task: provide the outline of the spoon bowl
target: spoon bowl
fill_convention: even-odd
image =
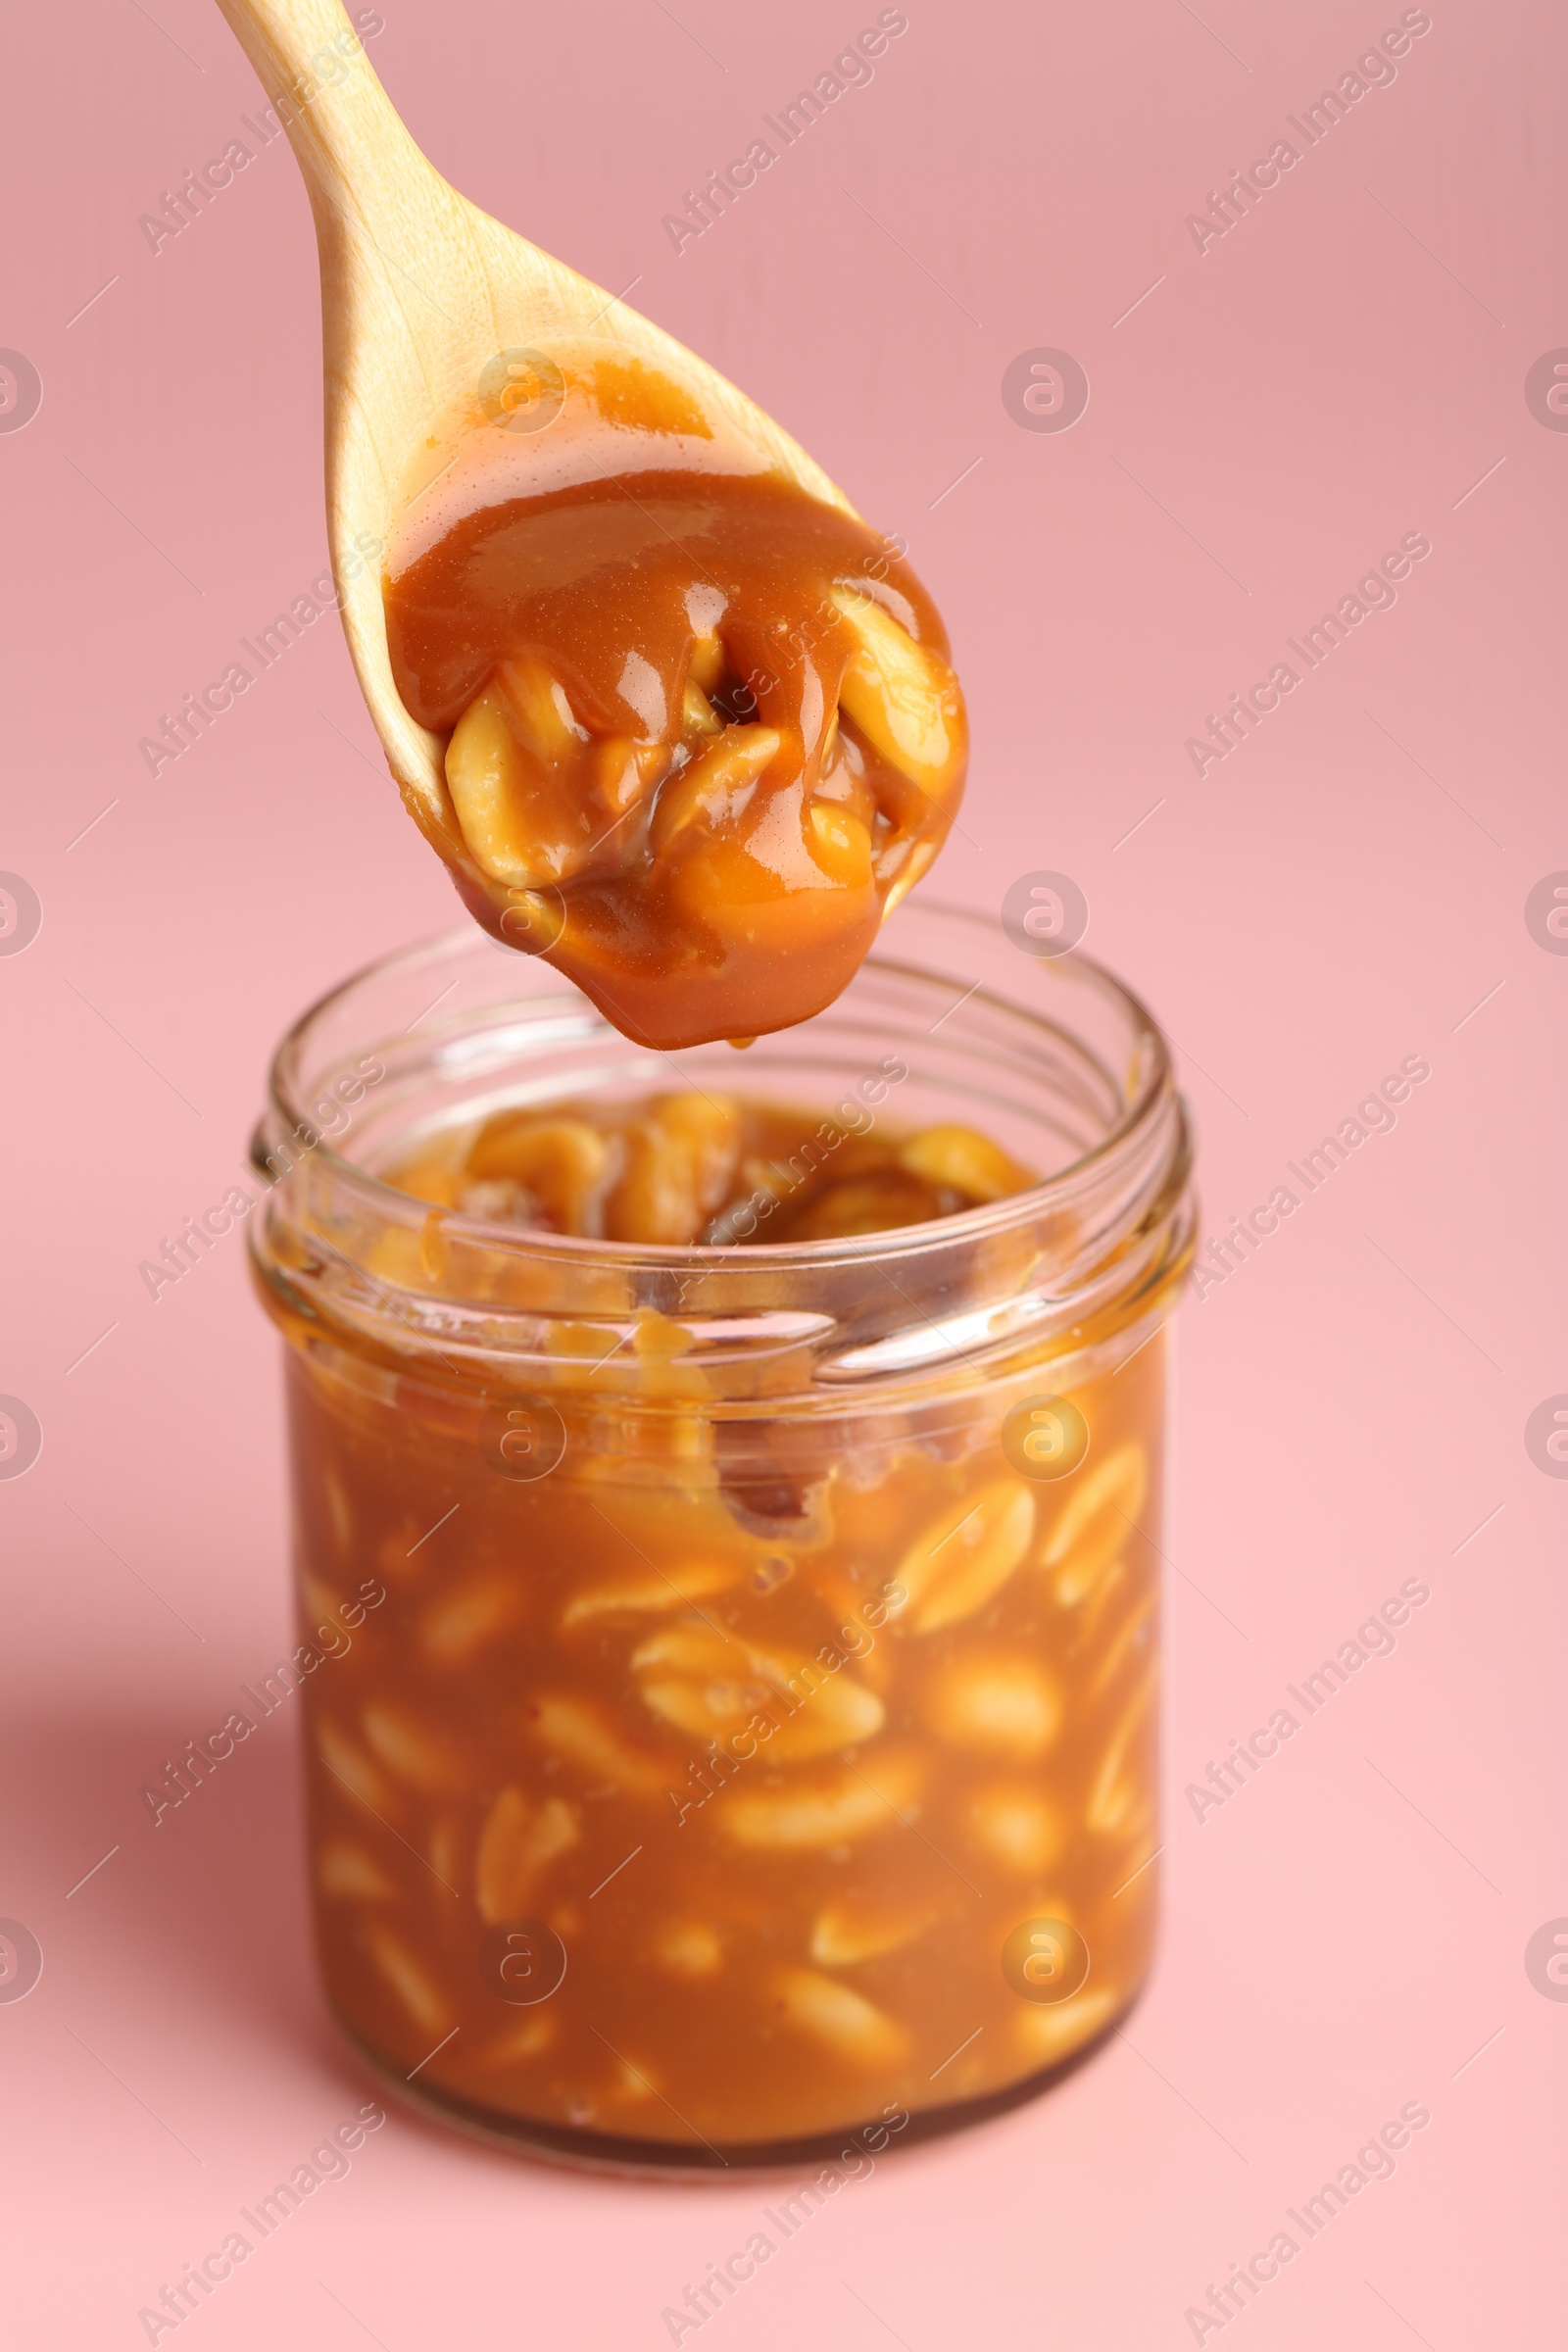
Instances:
[[[318,237],[322,298],[325,492],[330,552],[345,632],[363,695],[407,808],[434,847],[482,899],[485,887],[456,824],[443,771],[443,739],[415,722],[399,696],[389,656],[380,564],[407,500],[419,489],[419,454],[436,421],[474,407],[530,425],[530,404],[549,404],[559,380],[550,352],[595,344],[656,369],[762,468],[853,515],[855,510],[808,454],[736,386],[628,306],[500,223],[456,192],[420,152],[389,100],[338,0],[218,0],[285,127],[310,195]]]

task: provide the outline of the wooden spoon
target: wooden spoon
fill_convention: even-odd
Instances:
[[[640,315],[490,218],[456,192],[419,152],[384,92],[338,0],[218,0],[287,131],[310,195],[318,234],[323,314],[325,489],[330,551],[348,643],[367,705],[410,811],[450,861],[470,862],[450,822],[441,739],[415,723],[398,695],[389,660],[379,563],[366,564],[366,547],[385,548],[405,468],[435,418],[468,394],[497,354],[556,338],[593,336],[655,366],[808,494],[853,514],[850,504],[800,446],[738,389]]]

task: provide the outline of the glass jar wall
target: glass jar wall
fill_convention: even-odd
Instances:
[[[1026,2096],[1102,2038],[1136,1996],[1149,1963],[1157,1891],[1158,1554],[1168,1313],[1192,1247],[1187,1137],[1161,1039],[1142,1007],[1086,957],[1033,958],[981,919],[910,903],[846,995],[825,1013],[748,1052],[640,1053],[548,969],[466,930],[371,968],[312,1010],[282,1045],[253,1156],[268,1193],[251,1225],[260,1289],[287,1344],[314,1894],[327,1994],[350,2036],[396,2088],[468,2127],[578,2161],[696,2170],[801,2161],[865,2125],[916,2137]],[[963,1121],[1040,1176],[1033,1188],[934,1223],[824,1242],[633,1246],[489,1225],[409,1197],[385,1180],[413,1154],[507,1106],[743,1088],[749,1097],[820,1109],[823,1134]]]

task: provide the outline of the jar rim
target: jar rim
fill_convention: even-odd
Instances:
[[[1065,1166],[1016,1193],[920,1224],[820,1240],[768,1242],[756,1249],[740,1243],[625,1243],[496,1223],[450,1208],[441,1211],[444,1232],[493,1250],[517,1250],[566,1265],[661,1265],[695,1273],[734,1265],[738,1255],[760,1258],[778,1271],[868,1265],[987,1237],[1022,1219],[1036,1220],[1064,1209],[1119,1156],[1134,1160],[1154,1127],[1178,1107],[1168,1041],[1144,1002],[1098,960],[1074,949],[1048,959],[1058,976],[1087,985],[1119,1013],[1139,1047],[1133,1091],[1108,1068],[1102,1073],[1124,1099],[1120,1117]],[[466,922],[370,959],[313,1001],[284,1033],[269,1065],[268,1103],[284,1134],[312,1123],[310,1102],[298,1084],[305,1049],[315,1029],[359,991],[425,961],[470,949],[479,935]],[[333,1149],[329,1136],[321,1135],[311,1153],[322,1175],[404,1213],[422,1205],[395,1185]],[[994,915],[920,894],[919,914],[970,926],[993,944],[1005,928]],[[1059,1024],[978,982],[969,994],[1055,1038],[1067,1036]],[[932,977],[931,967],[876,949],[866,959],[865,969],[918,980]],[[613,1029],[575,990],[561,1003],[580,1004],[587,1028]]]

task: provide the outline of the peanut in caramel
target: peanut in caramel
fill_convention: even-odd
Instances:
[[[1008,1412],[1054,1383],[1040,1363],[950,1376],[937,1411],[840,1408],[830,1430],[726,1408],[679,1313],[646,1309],[610,1361],[566,1347],[545,1392],[495,1396],[436,1346],[376,1350],[344,1331],[290,1350],[299,1549],[315,1606],[373,1572],[389,1592],[373,1629],[307,1697],[317,1928],[329,1995],[352,2034],[388,2074],[485,2129],[615,2159],[693,2165],[755,2161],[899,2107],[927,2120],[1011,2095],[1093,2043],[1137,1993],[1152,1933],[1162,1340],[1116,1367],[1102,1348],[1059,1392],[1092,1435],[1086,1455],[1059,1479],[1007,1437]],[[847,1129],[792,1188],[774,1180],[831,1121],[733,1096],[675,1093],[506,1111],[422,1146],[394,1178],[432,1210],[561,1234],[701,1243],[764,1192],[775,1214],[743,1249],[934,1222],[1030,1182],[1029,1172],[964,1127]],[[481,1436],[499,1408],[518,1445],[512,1458]],[[1060,1954],[1083,1950],[1081,1983],[1060,1974]]]

